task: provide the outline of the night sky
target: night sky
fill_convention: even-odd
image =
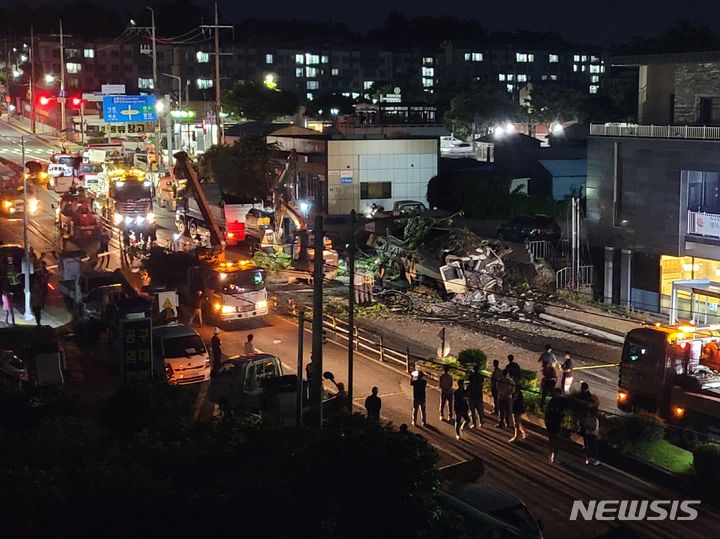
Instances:
[[[635,35],[651,36],[659,34],[677,19],[687,19],[696,24],[705,24],[715,28],[720,27],[720,2],[716,0],[691,0],[683,2],[664,0],[519,0],[504,1],[460,0],[365,0],[361,2],[343,2],[336,0],[272,0],[268,2],[250,2],[246,0],[220,0],[220,11],[236,21],[246,17],[275,18],[294,18],[322,21],[334,20],[346,23],[351,29],[360,31],[381,25],[389,11],[399,11],[410,17],[422,15],[450,15],[462,18],[477,18],[489,30],[513,30],[554,31],[571,41],[606,45],[628,41]],[[125,0],[114,3],[123,10],[133,6],[141,7],[153,4],[152,0]],[[0,0],[0,5],[14,4],[18,0]],[[26,0],[27,4],[42,4],[48,1]],[[213,4],[210,0],[197,0],[197,3]],[[106,0],[105,4],[112,4],[112,0]]]

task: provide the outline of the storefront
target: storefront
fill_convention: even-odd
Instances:
[[[661,290],[663,311],[670,313],[671,317],[681,320],[693,320],[699,323],[720,323],[719,309],[720,301],[720,291],[718,287],[720,279],[720,261],[693,257],[682,257],[662,256],[660,261],[661,269]]]

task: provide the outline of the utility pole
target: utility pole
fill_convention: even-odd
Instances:
[[[34,26],[31,24],[30,35],[30,50],[29,52],[31,68],[31,73],[29,83],[29,95],[31,110],[31,130],[32,134],[36,134],[36,108],[34,94],[35,68],[35,63],[34,58],[35,54],[34,49]]]
[[[348,305],[348,348],[347,352],[348,356],[348,409],[352,414],[353,393],[354,359],[354,321],[355,299],[356,292],[355,287],[355,264],[356,248],[355,235],[356,213],[354,209],[350,212],[350,240],[348,250],[348,272],[349,282]]]
[[[23,229],[24,255],[25,267],[23,271],[24,275],[24,293],[25,299],[24,320],[33,322],[34,318],[31,307],[30,274],[32,270],[32,263],[29,251],[28,232],[28,219],[27,184],[27,177],[25,165],[26,160],[25,153],[25,136],[21,136],[21,155],[23,182]]]
[[[215,10],[214,25],[200,25],[200,28],[208,28],[213,29],[214,33],[215,61],[215,120],[218,140],[217,143],[221,145],[224,137],[221,115],[221,97],[220,56],[219,29],[233,29],[233,25],[219,25],[218,5],[216,1],[214,5]]]
[[[57,99],[61,106],[61,126],[60,124],[61,131],[65,132],[66,126],[66,107],[65,84],[65,67],[66,69],[64,58],[64,38],[73,36],[63,33],[62,19],[59,22],[60,29],[60,33],[50,35],[53,37],[59,37],[60,43],[60,95]]]
[[[324,224],[323,217],[318,215],[315,220],[314,235],[314,254],[313,291],[312,336],[312,362],[311,385],[311,408],[314,426],[322,428],[323,365],[323,295],[324,261],[323,253],[324,249]]]
[[[145,8],[151,12],[151,29],[152,51],[153,73],[153,92],[157,97],[158,91],[157,84],[158,84],[157,61],[156,38],[156,34],[155,13],[154,9],[150,7]]]

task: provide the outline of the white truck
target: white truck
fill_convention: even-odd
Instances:
[[[211,361],[207,350],[201,338],[195,330],[186,325],[173,323],[165,326],[154,327],[152,331],[153,361],[156,376],[165,376],[168,382],[173,385],[186,385],[205,382],[210,380],[211,370]]]

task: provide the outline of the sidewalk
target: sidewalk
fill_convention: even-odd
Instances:
[[[60,328],[69,324],[72,322],[72,315],[65,307],[61,299],[56,298],[52,298],[45,306],[42,311],[41,318],[41,324],[45,326],[49,326],[53,328]],[[22,307],[22,303],[25,299],[21,297],[21,301],[15,303],[21,303],[20,308],[14,307],[15,325],[36,325],[35,320],[27,321],[24,319]],[[12,324],[5,324],[4,312],[0,311],[3,313],[0,322],[0,327],[7,327]]]
[[[60,135],[57,129],[37,121],[34,135],[32,132],[31,120],[22,116],[14,115],[7,124],[17,129],[33,135],[49,145],[55,147],[60,148]],[[74,152],[81,151],[83,146],[69,139],[66,143],[68,150]]]

